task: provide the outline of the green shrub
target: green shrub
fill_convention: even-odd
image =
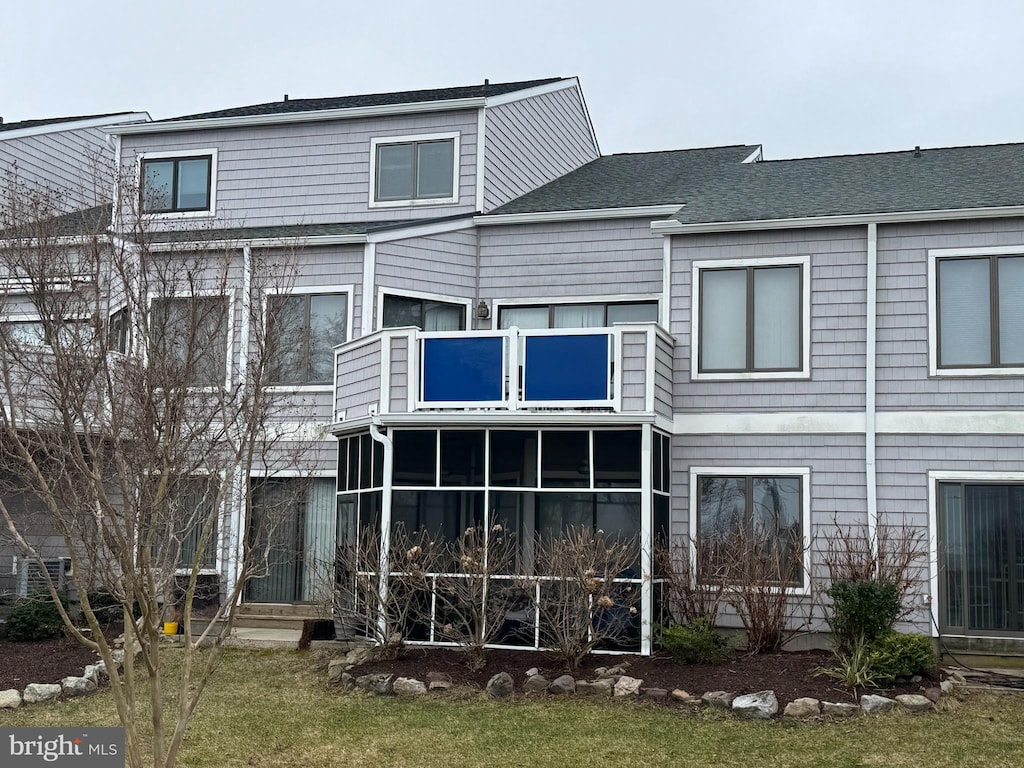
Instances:
[[[709,619],[701,617],[693,620],[688,624],[667,627],[662,630],[659,642],[661,647],[665,650],[678,662],[683,664],[720,663],[732,653],[728,643],[717,631]]]
[[[47,592],[16,600],[7,621],[7,639],[14,642],[28,642],[52,639],[60,635],[65,625],[57,607]]]
[[[938,665],[938,660],[931,637],[920,634],[906,634],[891,632],[876,643],[871,658],[871,668],[879,679],[889,681],[914,675],[927,673]]]
[[[853,689],[877,686],[878,674],[872,666],[872,652],[861,637],[856,643],[853,649],[849,654],[836,650],[836,665],[832,667],[825,667],[819,668],[813,673],[817,676],[825,675],[833,678]]]
[[[832,599],[828,620],[838,651],[850,655],[861,640],[870,648],[874,647],[877,641],[889,633],[902,612],[899,590],[894,583],[869,580],[841,580],[833,583],[825,593]]]

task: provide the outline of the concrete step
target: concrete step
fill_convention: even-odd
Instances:
[[[238,614],[233,625],[240,628],[249,628],[295,630],[301,632],[304,622],[316,617],[267,615],[250,615]]]
[[[298,649],[301,635],[301,630],[240,627],[236,626],[225,643],[225,647],[248,649],[269,649],[292,650]]]
[[[294,616],[304,618],[318,618],[321,611],[318,605],[307,603],[244,603],[239,607],[238,616]]]

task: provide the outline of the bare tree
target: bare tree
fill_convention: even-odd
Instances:
[[[292,279],[288,264],[244,263],[240,250],[201,244],[202,232],[176,238],[151,232],[143,216],[108,209],[61,215],[60,197],[44,190],[20,188],[11,182],[0,219],[0,312],[5,320],[0,327],[0,463],[7,487],[33,499],[53,534],[64,542],[85,627],[57,601],[58,585],[44,567],[44,553],[7,496],[0,496],[0,516],[21,555],[37,562],[70,634],[99,654],[111,677],[111,692],[126,735],[127,762],[140,767],[148,746],[142,732],[152,730],[152,765],[174,766],[189,722],[215,670],[248,578],[257,572],[262,551],[241,537],[254,515],[250,475],[272,473],[276,463],[290,461],[278,444],[276,402],[265,387],[271,349],[259,294]],[[98,590],[118,603],[124,620],[124,666],[119,672],[117,651],[101,630],[104,619],[91,605]],[[180,675],[169,675],[159,629],[165,619],[179,619],[185,632]],[[192,631],[197,598],[210,598],[211,580],[214,600],[207,600],[207,623],[201,631]],[[236,324],[252,330],[248,338],[236,339],[241,355],[229,350],[229,328]],[[217,577],[220,563],[233,564],[234,579],[226,585]],[[165,706],[166,689],[174,690],[174,705]],[[190,241],[177,247],[160,239]]]

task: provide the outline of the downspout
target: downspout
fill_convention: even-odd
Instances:
[[[867,276],[866,343],[865,415],[865,453],[867,520],[867,530],[872,559],[877,564],[879,555],[877,536],[879,517],[877,501],[876,456],[876,347],[877,325],[877,224],[872,222],[867,224]]]
[[[381,515],[381,532],[379,562],[379,577],[378,597],[379,601],[378,620],[378,635],[384,645],[390,639],[385,636],[387,629],[384,608],[387,600],[389,564],[390,534],[392,511],[393,459],[393,442],[389,436],[380,429],[381,423],[376,406],[370,406],[370,433],[373,440],[382,444],[384,452],[383,481]]]

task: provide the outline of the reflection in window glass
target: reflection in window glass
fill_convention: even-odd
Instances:
[[[437,432],[433,430],[395,430],[394,435],[394,460],[393,481],[395,485],[415,485],[436,486],[437,440]]]
[[[641,485],[640,469],[641,455],[641,434],[640,430],[606,431],[596,430],[594,434],[594,487],[637,487]]]
[[[448,542],[456,541],[468,528],[480,528],[483,524],[483,501],[484,495],[482,491],[395,491],[392,500],[392,527],[397,531],[401,529],[411,535],[425,530],[432,538]]]
[[[537,461],[538,433],[533,430],[512,431],[492,430],[490,434],[491,445],[490,450],[490,484],[496,486],[537,487]]]
[[[481,430],[442,430],[440,434],[441,448],[441,485],[448,486],[465,485],[481,487],[484,483],[484,441],[485,433]]]
[[[542,487],[590,487],[590,476],[589,433],[585,431],[560,431],[544,430],[542,434]]]

